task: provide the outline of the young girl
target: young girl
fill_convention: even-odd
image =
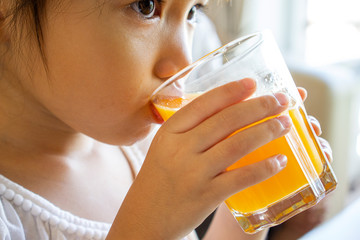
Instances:
[[[278,117],[224,140],[232,132],[261,119],[285,111],[288,103],[287,97],[281,94],[243,101],[254,92],[256,85],[252,79],[241,80],[216,89],[200,97],[176,114],[159,129],[147,153],[147,140],[138,142],[150,133],[152,124],[161,122],[149,101],[149,96],[161,83],[190,62],[191,39],[196,22],[196,13],[206,4],[206,0],[52,0],[0,0],[0,205],[0,239],[105,239],[196,239],[193,229],[198,225],[229,196],[277,173],[286,166],[286,156],[279,155],[231,172],[224,171],[228,166],[256,148],[288,132],[292,122],[286,117]],[[221,204],[205,239],[262,239],[266,233],[251,235],[244,234],[228,210]]]

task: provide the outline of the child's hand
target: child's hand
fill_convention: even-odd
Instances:
[[[280,225],[272,229],[271,230],[270,239],[283,240],[287,240],[298,239],[306,233],[315,227],[323,222],[328,206],[327,206],[326,198],[319,203],[315,206],[297,215]],[[329,161],[332,161],[332,151],[330,146],[328,142],[324,139],[319,137],[319,141],[321,146]],[[315,132],[318,136],[321,135],[321,128],[319,123],[315,117],[309,116],[308,118]],[[302,88],[298,88],[303,101],[305,101],[307,94],[306,90]]]
[[[288,107],[288,98],[281,93],[275,96],[265,96],[244,101],[254,93],[256,86],[252,79],[244,79],[215,89],[199,97],[180,110],[164,123],[155,137],[143,166],[128,194],[122,206],[112,231],[109,236],[122,236],[126,239],[136,239],[136,234],[147,239],[176,239],[187,234],[203,221],[223,200],[241,190],[266,179],[280,171],[286,164],[286,158],[281,156],[274,156],[254,164],[232,171],[226,171],[226,168],[247,154],[261,146],[287,133],[291,126],[291,119],[286,116],[281,116],[251,127],[228,138],[230,134],[243,127],[267,117],[279,114]]]
[[[318,138],[319,142],[326,156],[331,163],[333,159],[332,154],[332,150],[329,143],[324,139],[320,137]],[[317,136],[320,136],[321,134],[322,133],[320,124],[316,118],[312,116],[308,116],[308,118]],[[307,93],[305,89],[300,87],[299,86],[298,90],[303,101],[305,101],[307,97]]]

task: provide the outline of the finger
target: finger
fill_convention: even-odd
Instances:
[[[298,91],[303,101],[305,101],[307,97],[307,93],[306,89],[302,87],[298,87]]]
[[[193,136],[193,145],[197,147],[195,151],[203,152],[224,139],[236,131],[245,127],[246,126],[264,119],[268,117],[277,115],[284,111],[288,106],[289,101],[287,96],[282,93],[278,93],[278,94],[259,97],[242,102],[231,106],[219,112],[210,118],[207,119],[197,127],[190,132]],[[208,136],[205,138],[202,136]]]
[[[163,125],[167,126],[168,130],[175,133],[182,133],[187,131],[193,128],[203,121],[219,111],[229,106],[239,102],[251,96],[254,92],[256,88],[256,82],[251,79],[244,79],[239,81],[235,81],[209,91],[209,92],[202,95],[195,99],[190,103],[181,109],[171,118]]]
[[[282,170],[286,166],[287,162],[286,156],[282,155],[276,155],[265,160],[249,165],[236,169],[230,171],[224,172],[214,178],[212,187],[213,187],[217,190],[213,191],[218,193],[222,197],[229,197],[234,194],[242,190],[265,180],[276,174]]]
[[[330,163],[331,162],[333,161],[333,156],[332,149],[329,143],[329,142],[324,139],[320,137],[318,139],[321,147],[324,152],[326,156]]]
[[[290,129],[292,125],[290,117],[284,115],[266,121],[241,131],[220,142],[205,152],[204,156],[207,161],[207,166],[209,166],[209,173],[216,175],[221,172],[241,158],[269,142],[277,138],[286,134]]]
[[[317,136],[320,136],[322,132],[320,123],[319,122],[316,118],[312,116],[308,116],[308,120],[310,121],[311,125]]]

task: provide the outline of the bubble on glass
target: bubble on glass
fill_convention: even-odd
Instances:
[[[286,89],[284,85],[283,87],[283,82],[281,77],[278,73],[271,71],[273,72],[267,72],[258,74],[258,87],[259,95],[270,92],[273,93],[279,92],[281,88],[282,89],[284,90]]]
[[[289,106],[292,107],[296,105],[296,101],[293,96],[293,94],[288,90],[290,89],[286,86],[286,82],[281,75],[275,71],[270,71],[272,72],[267,72],[260,74],[259,73],[258,82],[258,91],[256,95],[259,96],[270,93],[274,94],[280,92],[286,94],[289,98],[290,101]]]
[[[281,88],[282,86],[282,81],[283,83],[281,76],[275,72],[271,72],[267,74],[263,77],[263,82],[265,85],[266,86],[272,90],[277,90]]]

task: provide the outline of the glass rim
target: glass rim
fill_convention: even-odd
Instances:
[[[264,38],[263,36],[268,30],[258,32],[241,37],[234,40],[216,49],[202,57],[194,62],[183,68],[172,76],[166,80],[159,86],[154,90],[150,97],[152,100],[154,96],[164,88],[169,85],[178,80],[179,76],[183,75],[190,72],[194,68],[198,66],[206,63],[215,57],[224,53],[232,48],[240,45],[244,42],[255,37],[259,37],[258,41],[257,41],[249,47],[241,54],[235,57],[237,59],[241,59],[248,55],[249,53],[263,42]]]

